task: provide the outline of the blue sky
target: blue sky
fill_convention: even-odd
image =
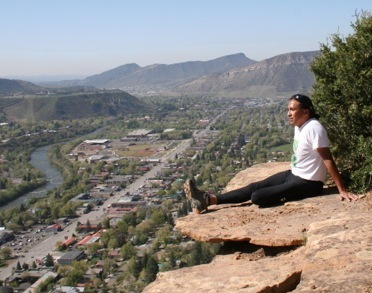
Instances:
[[[372,0],[314,0],[308,1],[274,0],[100,0],[2,0],[0,7],[0,77],[35,75],[88,75],[97,74],[127,63],[136,63],[141,66],[145,66],[157,63],[169,64],[187,61],[205,61],[236,53],[244,53],[247,57],[258,61],[288,52],[319,50],[319,43],[326,43],[332,34],[339,33],[345,36],[352,33],[351,23],[355,22],[355,13],[362,10],[372,11]]]

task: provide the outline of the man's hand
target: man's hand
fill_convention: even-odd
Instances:
[[[341,201],[345,200],[349,201],[349,202],[358,200],[359,198],[358,196],[349,192],[345,191],[341,192],[340,193],[340,199]]]
[[[317,150],[320,156],[321,156],[326,167],[337,187],[339,191],[340,195],[340,199],[341,201],[345,200],[349,201],[349,202],[358,200],[358,196],[346,191],[343,181],[336,165],[330,150],[327,146],[323,148],[318,148]]]

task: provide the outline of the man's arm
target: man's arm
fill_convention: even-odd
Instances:
[[[347,191],[344,185],[342,178],[336,165],[330,150],[328,147],[324,147],[326,148],[318,148],[317,150],[320,155],[322,158],[326,167],[337,187],[340,194],[340,199],[342,200],[347,199],[345,200],[351,201],[358,200],[357,196]]]

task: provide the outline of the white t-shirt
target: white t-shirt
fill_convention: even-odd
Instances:
[[[327,170],[322,158],[317,151],[317,148],[329,147],[329,142],[326,130],[317,119],[308,119],[300,128],[296,126],[295,129],[293,148],[294,153],[291,160],[292,173],[295,175],[308,180],[319,181],[325,181],[327,173]]]

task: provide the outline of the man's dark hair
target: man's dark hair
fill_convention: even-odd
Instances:
[[[314,106],[311,100],[308,96],[300,94],[296,94],[292,96],[291,96],[290,100],[295,100],[299,102],[302,109],[309,109],[310,111],[310,118],[314,118],[319,119],[320,116],[316,114]]]

